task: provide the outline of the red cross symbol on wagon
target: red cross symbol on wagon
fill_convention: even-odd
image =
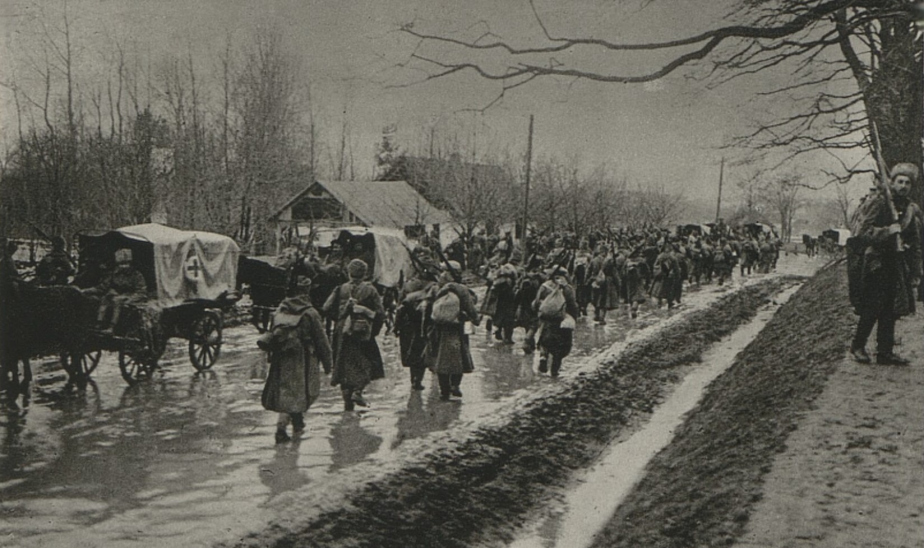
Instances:
[[[204,276],[204,268],[195,250],[191,249],[185,262],[184,267],[184,275],[186,279],[196,284],[202,281]]]

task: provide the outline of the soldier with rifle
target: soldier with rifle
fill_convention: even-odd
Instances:
[[[399,340],[401,364],[409,369],[412,390],[423,390],[423,379],[426,369],[426,359],[425,352],[427,343],[425,313],[427,306],[427,300],[431,298],[440,270],[438,266],[428,261],[425,249],[408,250],[416,272],[401,286],[395,320],[394,330]]]
[[[922,223],[920,207],[908,198],[912,185],[921,179],[919,166],[908,163],[899,163],[887,172],[874,126],[875,147],[881,180],[877,181],[879,192],[865,200],[855,213],[852,229],[854,236],[848,242],[848,263],[851,303],[860,318],[850,347],[851,356],[860,363],[869,363],[873,360],[864,348],[875,324],[877,328],[876,363],[882,365],[908,365],[908,360],[894,353],[896,319],[915,312],[914,288],[920,283],[922,275],[922,250],[921,243]]]

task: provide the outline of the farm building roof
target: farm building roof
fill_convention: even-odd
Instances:
[[[402,229],[407,226],[452,222],[449,214],[435,207],[404,181],[316,181],[290,200],[275,213],[274,218],[278,218],[284,211],[297,203],[318,185],[327,191],[365,225]]]

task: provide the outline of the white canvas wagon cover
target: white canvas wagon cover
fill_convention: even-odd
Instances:
[[[158,300],[163,307],[175,306],[189,299],[217,300],[221,294],[235,290],[239,251],[239,247],[232,238],[209,232],[181,230],[154,223],[119,228],[114,231],[127,238],[152,244]]]
[[[315,234],[315,242],[318,247],[328,247],[345,233],[353,237],[360,237],[371,235],[374,239],[375,246],[374,253],[375,258],[372,276],[373,281],[385,287],[396,287],[403,276],[405,280],[415,271],[409,254],[407,240],[402,231],[379,227],[367,227],[356,226],[330,229],[318,229]]]

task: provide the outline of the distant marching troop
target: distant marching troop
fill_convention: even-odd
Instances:
[[[345,412],[369,405],[363,391],[370,382],[385,376],[383,360],[376,339],[386,327],[399,338],[401,364],[409,371],[411,390],[424,390],[423,378],[428,369],[437,376],[442,401],[463,397],[461,383],[464,375],[474,370],[469,341],[470,327],[480,325],[484,317],[486,329],[500,342],[513,345],[513,330],[524,328],[523,350],[529,355],[539,350],[538,371],[557,378],[572,346],[575,322],[593,308],[593,322],[604,326],[607,314],[624,306],[629,318],[637,317],[640,305],[650,300],[670,308],[680,303],[684,284],[728,283],[737,264],[742,275],[775,269],[781,245],[775,233],[743,228],[733,229],[720,223],[708,231],[667,230],[650,227],[591,233],[580,237],[570,232],[533,236],[516,245],[510,234],[488,236],[478,232],[467,243],[459,239],[442,250],[436,237],[425,236],[410,253],[415,273],[403,281],[392,303],[368,280],[369,264],[358,258],[346,264],[348,279],[319,299],[312,292],[310,278],[291,284],[258,345],[269,354],[270,369],[261,400],[265,408],[278,413],[276,443],[289,441],[288,424],[297,433],[305,428],[304,413],[320,394],[321,369],[331,374],[330,385],[340,387]],[[476,293],[464,282],[480,278],[487,288],[479,307]],[[333,326],[325,332],[325,317]]]
[[[264,333],[258,341],[270,364],[262,395],[262,406],[278,414],[276,442],[289,441],[288,425],[296,432],[305,429],[304,414],[321,393],[321,370],[330,374],[330,385],[340,388],[345,412],[369,405],[363,390],[372,382],[386,375],[377,339],[384,329],[398,335],[401,364],[409,370],[411,390],[422,390],[426,370],[436,375],[442,401],[462,398],[462,377],[474,370],[468,334],[485,319],[487,331],[503,344],[513,344],[514,329],[524,329],[523,350],[529,355],[539,350],[538,371],[557,378],[571,349],[576,321],[593,311],[593,322],[604,325],[608,314],[624,307],[629,318],[636,318],[641,304],[651,301],[671,308],[681,302],[684,284],[727,283],[738,265],[742,276],[775,269],[781,241],[758,224],[733,229],[720,222],[714,226],[688,225],[674,231],[651,227],[623,228],[580,235],[567,232],[533,235],[515,243],[510,233],[478,233],[440,248],[438,234],[423,234],[415,249],[405,248],[414,272],[393,287],[373,282],[374,252],[345,239],[322,259],[314,248],[307,256],[297,249],[286,250],[273,265],[241,256],[234,281],[229,267],[238,257],[230,238],[204,233],[186,233],[158,225],[131,226],[83,241],[80,270],[73,267],[62,238],[49,238],[53,248],[35,267],[34,280],[23,282],[12,259],[13,246],[4,246],[0,269],[3,352],[0,356],[1,384],[23,391],[31,378],[28,358],[59,351],[71,381],[85,381],[97,366],[101,349],[118,350],[121,374],[129,384],[151,375],[171,333],[189,339],[191,361],[199,369],[208,369],[218,357],[221,343],[221,308],[232,308],[241,287],[250,286],[254,325]],[[222,262],[211,261],[211,287],[197,278],[204,265],[191,249],[173,262],[185,270],[175,275],[154,268],[154,245],[167,236],[176,239],[182,235],[222,245]],[[187,291],[164,303],[163,288],[174,287]],[[480,303],[470,286],[474,279],[487,288]],[[18,382],[16,362],[24,363],[25,385]],[[224,273],[223,285],[216,285],[218,273]],[[137,233],[149,236],[142,245]]]

